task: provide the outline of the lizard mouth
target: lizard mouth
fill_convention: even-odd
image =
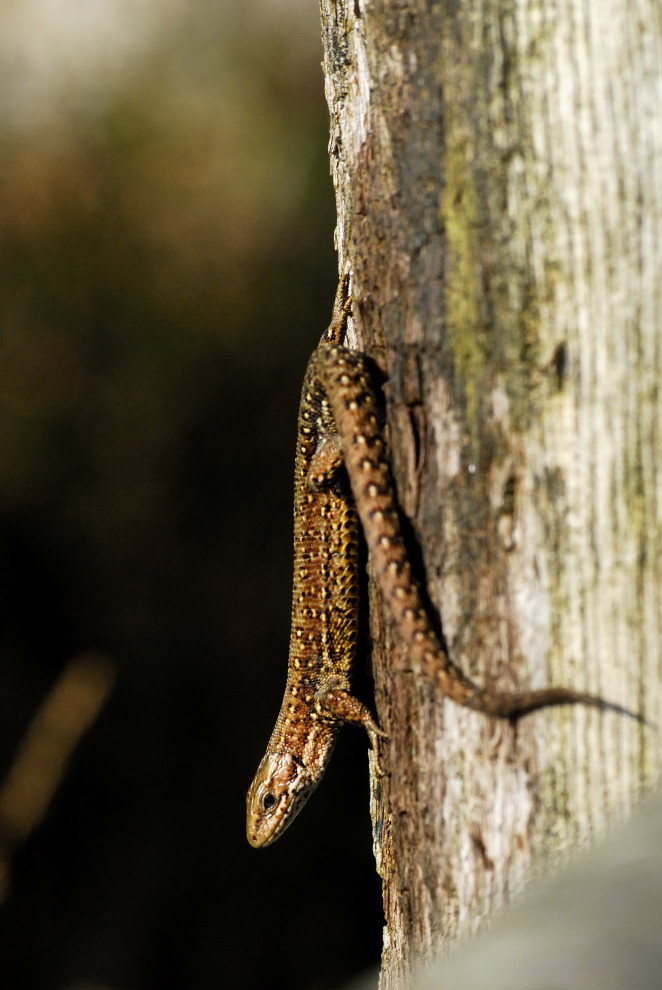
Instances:
[[[316,786],[317,782],[302,762],[290,753],[282,752],[267,755],[262,762],[247,795],[247,838],[252,848],[264,848],[280,837],[299,812]]]

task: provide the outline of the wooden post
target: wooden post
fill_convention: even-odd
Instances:
[[[399,496],[421,551],[421,571],[453,660],[476,681],[502,690],[560,685],[591,691],[662,723],[662,126],[662,26],[655,0],[642,0],[634,13],[628,0],[436,3],[321,0],[326,93],[331,113],[330,155],[337,202],[339,260],[352,271],[356,341],[384,369],[388,424]],[[623,816],[661,772],[660,732],[624,717],[576,708],[541,711],[515,727],[457,707],[411,676],[391,634],[383,605],[373,590],[372,639],[379,717],[390,738],[385,755],[391,774],[375,787],[374,828],[386,917],[382,989],[405,985],[413,962],[429,959],[449,941],[474,930],[537,874]]]

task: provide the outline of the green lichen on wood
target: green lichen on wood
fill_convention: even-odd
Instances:
[[[473,449],[477,445],[479,436],[480,388],[485,376],[486,356],[480,345],[479,265],[478,220],[478,193],[472,182],[472,172],[467,166],[467,149],[465,140],[452,141],[453,129],[452,123],[448,130],[451,137],[445,158],[445,183],[440,204],[441,218],[446,233],[448,252],[446,295],[446,312],[448,340],[452,351],[456,381],[462,391]]]
[[[440,204],[441,217],[446,234],[448,255],[446,295],[447,332],[456,378],[456,387],[460,388],[473,449],[481,428],[481,398],[498,379],[502,380],[508,396],[511,425],[524,430],[531,421],[532,399],[539,376],[539,308],[531,273],[516,266],[508,249],[507,219],[491,205],[503,198],[503,172],[497,163],[489,176],[479,173],[468,164],[472,157],[463,139],[460,144],[448,146],[445,162],[445,185]]]
[[[487,414],[482,401],[498,381],[508,394],[510,427],[524,430],[531,424],[536,389],[540,383],[540,306],[526,242],[528,225],[519,221],[520,193],[517,177],[529,152],[530,136],[518,109],[518,81],[513,75],[511,63],[488,46],[476,43],[472,21],[459,10],[444,32],[443,58],[438,62],[444,100],[444,188],[440,200],[440,215],[447,243],[446,292],[447,339],[453,362],[455,397],[466,418],[472,452],[477,453]]]

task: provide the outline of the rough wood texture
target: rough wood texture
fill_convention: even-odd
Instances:
[[[357,341],[383,368],[396,483],[421,551],[421,568],[453,660],[475,680],[503,690],[564,684],[625,704],[662,725],[662,394],[662,182],[662,23],[656,0],[627,1],[412,3],[321,0],[325,85],[332,118],[330,150],[338,211],[340,265],[352,265]],[[374,794],[375,846],[383,881],[386,918],[382,988],[403,985],[413,960],[429,958],[456,935],[472,931],[537,873],[623,815],[661,772],[660,732],[615,715],[574,708],[533,714],[515,729],[444,702],[405,671],[380,602],[374,600],[372,634],[379,718],[391,736],[386,756],[391,773]]]
[[[628,822],[543,882],[538,884],[476,939],[469,940],[447,958],[441,958],[416,975],[411,990],[510,990],[517,988],[535,990],[641,990],[659,990],[662,967],[662,943],[660,939],[659,906],[662,901],[662,793],[658,793],[639,805]],[[378,980],[376,971],[351,984],[351,990],[374,990]]]
[[[535,888],[492,926],[491,930],[418,976],[413,990],[512,990],[516,987],[531,990],[634,990],[659,990],[662,967],[662,941],[660,937],[660,905],[662,901],[662,793],[642,803],[627,824],[573,860],[571,865]]]

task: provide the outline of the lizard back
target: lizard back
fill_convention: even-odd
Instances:
[[[367,545],[373,575],[413,669],[453,702],[489,715],[514,721],[531,712],[553,705],[583,704],[645,720],[624,708],[588,693],[561,686],[497,694],[470,681],[451,661],[426,612],[412,568],[400,520],[385,438],[377,417],[377,403],[365,356],[338,344],[350,300],[341,307],[337,297],[336,316],[310,359],[304,382],[299,413],[295,467],[294,574],[291,635],[287,682],[282,706],[267,749],[247,796],[247,836],[253,846],[269,845],[291,822],[323,775],[341,725],[346,721],[365,726],[374,749],[383,733],[364,704],[351,695],[349,675],[356,653],[358,626],[358,527],[360,522]]]

